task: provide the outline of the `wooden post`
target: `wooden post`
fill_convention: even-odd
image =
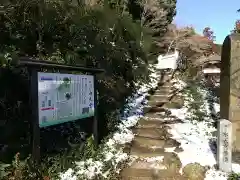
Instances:
[[[30,70],[29,68],[30,80],[30,100],[31,112],[32,128],[33,132],[32,143],[32,153],[34,160],[38,163],[40,159],[40,130],[38,116],[38,84],[37,69],[35,68],[31,68]]]

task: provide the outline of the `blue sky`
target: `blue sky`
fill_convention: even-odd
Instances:
[[[177,0],[177,14],[174,21],[177,25],[181,27],[186,25],[190,25],[194,27],[198,33],[202,33],[203,28],[209,26],[214,31],[216,38],[216,43],[222,43],[224,39],[230,32],[234,27],[235,21],[240,18],[240,13],[236,13],[237,9],[240,9],[240,0]]]

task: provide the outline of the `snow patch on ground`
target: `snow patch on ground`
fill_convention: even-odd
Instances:
[[[169,126],[173,129],[168,130],[173,136],[172,138],[176,140],[181,143],[181,147],[185,150],[182,152],[178,153],[178,155],[181,161],[183,166],[184,166],[190,163],[198,162],[203,166],[209,165],[212,166],[216,164],[214,155],[213,154],[208,142],[208,138],[206,134],[203,134],[207,131],[211,131],[205,126],[204,128],[205,123],[198,126],[197,124],[193,124],[190,122],[185,122],[181,124],[174,124]],[[205,132],[200,130],[206,130]]]
[[[211,142],[216,140],[217,137],[214,137],[211,133],[217,130],[212,125],[213,120],[209,119],[205,119],[201,122],[193,120],[187,120],[190,115],[191,115],[188,111],[188,103],[187,101],[182,109],[170,109],[171,113],[183,121],[183,123],[171,124],[169,131],[173,136],[172,138],[176,140],[181,143],[181,147],[183,148],[183,152],[177,153],[182,163],[182,167],[190,163],[196,162],[204,166],[209,166],[210,168],[206,174],[205,180],[227,180],[228,174],[217,170],[214,168],[217,162],[215,158],[216,156],[216,150],[211,146]],[[175,80],[175,87],[181,89],[187,85],[179,80]],[[240,165],[236,164],[232,164],[232,168],[233,172],[240,173]],[[215,112],[220,112],[220,104],[214,103]],[[188,101],[194,100],[189,97],[185,99]],[[209,109],[205,109],[203,112],[209,113]],[[207,107],[209,103],[205,102],[205,106]],[[203,95],[207,91],[202,91]]]

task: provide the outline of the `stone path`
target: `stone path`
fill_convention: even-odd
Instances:
[[[145,115],[138,123],[136,127],[132,130],[136,135],[128,151],[131,156],[136,158],[130,166],[125,168],[121,173],[121,179],[124,180],[184,180],[189,179],[183,177],[180,173],[181,163],[178,157],[175,152],[181,151],[180,145],[177,141],[173,140],[167,130],[169,128],[167,124],[179,122],[175,117],[171,116],[171,113],[167,110],[166,105],[169,101],[173,88],[172,84],[170,82],[166,82],[158,87],[153,95],[149,97],[148,106],[144,109]],[[167,74],[164,78],[165,82],[168,77]],[[167,116],[168,120],[164,120]]]

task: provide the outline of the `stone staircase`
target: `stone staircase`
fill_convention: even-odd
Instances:
[[[181,151],[180,145],[177,141],[173,140],[167,130],[169,127],[166,125],[169,124],[179,122],[176,117],[172,116],[170,111],[163,107],[165,103],[169,102],[169,98],[171,97],[173,90],[173,85],[168,81],[169,77],[168,75],[165,75],[163,79],[165,82],[164,84],[160,84],[153,95],[149,97],[148,106],[144,109],[145,115],[138,123],[133,130],[135,137],[131,144],[128,151],[130,155],[135,159],[130,166],[122,170],[121,175],[121,180],[187,180],[180,173],[181,163],[178,157],[175,152]],[[166,117],[168,118],[166,121]]]

